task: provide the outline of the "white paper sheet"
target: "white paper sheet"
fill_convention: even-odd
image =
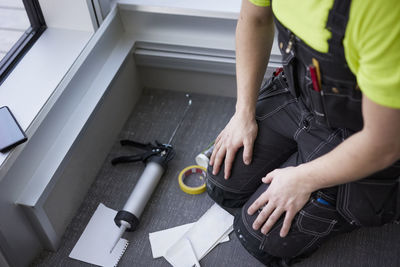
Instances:
[[[126,249],[129,243],[126,239],[121,238],[114,249],[112,253],[109,253],[115,239],[118,236],[119,228],[115,225],[114,220],[117,211],[111,209],[100,203],[85,229],[69,256],[71,258],[72,258],[89,263],[101,266],[109,267],[116,266]]]
[[[199,260],[204,257],[213,249],[220,243],[222,243],[228,241],[229,241],[229,235],[233,230],[233,224],[232,226],[228,228],[228,229],[217,241],[213,246],[209,248]]]
[[[200,266],[200,265],[193,250],[193,245],[188,238],[183,238],[178,242],[176,244],[175,249],[173,255],[169,255],[169,262],[172,261],[174,262],[174,267],[185,267]]]
[[[191,261],[195,262],[195,263],[194,267],[200,267],[200,264],[194,253],[193,246],[188,238],[184,239],[186,240],[190,247],[190,252],[187,253],[190,254],[188,253],[192,254],[188,257],[190,257],[194,260]]]
[[[183,236],[195,223],[186,224],[163,230],[151,233],[149,233],[149,238],[152,251],[153,258],[156,258],[164,256],[167,250]],[[229,241],[229,236],[227,235],[221,239],[220,243]],[[213,248],[212,246],[209,251]],[[219,243],[215,244],[216,245]]]
[[[170,264],[175,267],[189,267],[196,264],[192,258],[182,256],[187,249],[187,241],[184,239],[189,239],[190,242],[197,260],[202,259],[210,250],[232,231],[233,220],[233,216],[224,210],[215,203],[179,240],[167,250],[165,257]]]
[[[149,233],[149,238],[151,246],[153,258],[156,258],[164,256],[168,248],[170,247],[180,239],[190,228],[195,223],[188,223],[190,224],[186,224],[179,226],[151,233]]]

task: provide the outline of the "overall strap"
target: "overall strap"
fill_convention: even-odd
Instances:
[[[332,55],[344,57],[344,53],[343,40],[345,35],[347,23],[348,23],[351,0],[335,0],[332,8],[329,13],[326,28],[332,33],[332,37],[328,40],[329,48],[328,53]]]

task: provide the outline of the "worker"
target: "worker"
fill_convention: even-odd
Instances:
[[[310,255],[324,242],[333,236],[367,226],[378,226],[400,220],[400,198],[399,186],[400,166],[400,1],[346,0],[272,0],[243,0],[236,30],[236,57],[237,99],[235,113],[216,139],[207,174],[207,192],[218,204],[235,214],[234,231],[247,251],[267,266],[290,265]],[[273,41],[275,28],[278,33],[277,43],[282,55],[283,71],[279,68],[272,77],[262,83]]]

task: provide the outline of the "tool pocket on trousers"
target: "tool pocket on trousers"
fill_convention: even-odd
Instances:
[[[288,89],[293,96],[297,98],[299,97],[299,93],[296,90],[296,86],[294,80],[294,72],[296,61],[295,55],[294,55],[293,51],[292,51],[288,53],[281,51],[283,68],[285,75],[287,78]]]
[[[286,237],[282,238],[280,237],[279,232],[280,228],[267,234],[263,241],[262,246],[263,250],[273,256],[285,258],[292,258],[307,253],[311,252],[318,248],[324,238],[331,234],[332,231],[337,222],[337,216],[339,216],[335,208],[331,206],[318,203],[313,198],[296,216],[292,224],[291,229]]]
[[[362,129],[363,125],[361,106],[362,94],[360,90],[356,89],[356,85],[352,82],[347,83],[339,82],[325,78],[322,82],[322,95],[323,107],[328,125],[333,128],[346,128],[358,131]]]
[[[256,106],[256,118],[259,122],[274,114],[289,104],[297,100],[290,94],[284,77],[283,76],[283,72],[276,77],[272,77],[267,80],[262,86],[260,90]]]
[[[400,206],[400,198],[399,194],[400,188],[399,180],[369,179],[364,179],[362,180],[346,184],[339,186],[337,204],[338,210],[349,223],[361,226],[379,226],[392,221],[396,219]]]
[[[261,87],[259,92],[258,101],[261,101],[266,98],[276,95],[288,92],[289,91],[284,77],[283,78],[283,73],[282,73],[277,76],[277,77],[273,76],[266,80]]]
[[[314,89],[312,81],[310,75],[309,71],[306,76],[305,83],[306,88],[308,89],[311,105],[312,110],[311,111],[314,115],[315,119],[317,123],[322,125],[326,125],[326,120],[325,111],[322,98],[322,94]]]

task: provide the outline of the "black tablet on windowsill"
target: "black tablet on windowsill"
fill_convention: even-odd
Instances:
[[[0,152],[4,153],[8,151],[12,148],[26,141],[27,138],[24,132],[9,109],[8,107],[4,106],[0,108]]]

